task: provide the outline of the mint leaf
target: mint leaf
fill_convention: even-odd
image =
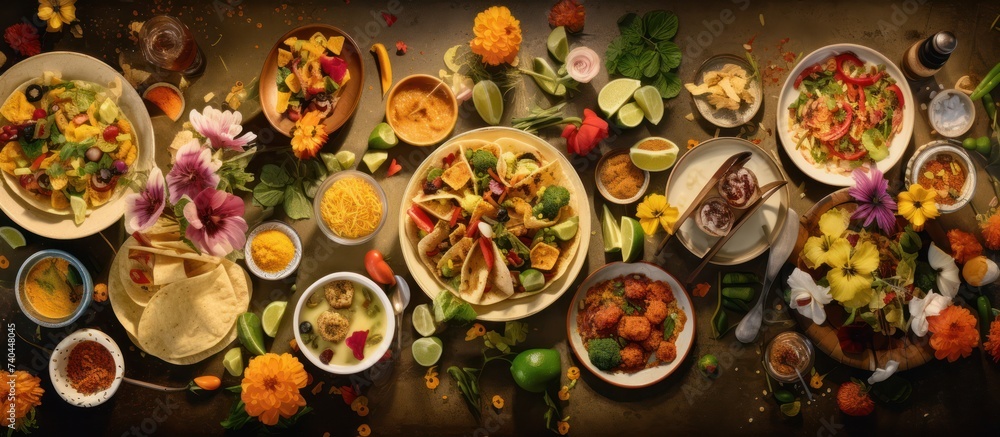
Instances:
[[[665,73],[661,73],[654,82],[653,85],[660,93],[662,98],[667,99],[675,97],[679,94],[681,87],[681,82],[677,74],[670,72]]]
[[[621,31],[621,34],[624,39],[631,44],[642,44],[642,41],[645,36],[645,29],[643,24],[643,20],[637,19],[632,21],[632,23]]]
[[[642,68],[644,77],[651,78],[659,73],[660,67],[660,63],[659,54],[654,51],[644,51],[640,57],[640,64]]]
[[[625,54],[620,58],[618,67],[619,73],[627,77],[635,79],[640,79],[642,76],[642,69],[639,57],[631,54]]]
[[[660,41],[672,39],[677,33],[679,22],[677,16],[671,12],[659,10],[649,12],[644,15],[643,20],[646,33],[651,39]]]
[[[656,44],[656,51],[660,56],[660,66],[661,72],[665,73],[678,67],[681,63],[682,53],[679,47],[674,43],[670,41],[661,41]]]
[[[287,216],[292,219],[307,219],[312,217],[312,206],[305,196],[301,181],[298,181],[286,187],[284,192],[283,207]]]
[[[281,204],[284,199],[284,190],[279,188],[275,188],[263,183],[258,183],[253,190],[253,200],[255,204],[264,207],[273,207]]]
[[[610,75],[617,71],[620,59],[620,58],[625,52],[628,45],[622,37],[616,37],[608,46],[605,53],[605,65]]]
[[[639,18],[637,14],[633,13],[627,13],[619,18],[617,21],[617,24],[621,33],[624,33],[626,29],[632,25],[634,21]]]
[[[288,173],[282,168],[273,164],[265,164],[262,169],[260,177],[261,182],[273,188],[281,188],[291,183],[292,180]]]

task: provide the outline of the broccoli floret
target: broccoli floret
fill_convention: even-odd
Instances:
[[[491,153],[485,150],[474,150],[471,156],[470,161],[473,168],[478,172],[483,173],[487,173],[489,169],[496,169],[498,161],[497,157]]]
[[[618,342],[611,338],[600,338],[590,340],[587,345],[589,359],[593,365],[602,370],[610,370],[618,366],[621,362],[620,346]]]
[[[569,204],[570,193],[566,188],[554,185],[545,188],[538,203],[533,207],[532,211],[533,215],[544,219],[551,220],[555,219],[559,214],[561,208]]]

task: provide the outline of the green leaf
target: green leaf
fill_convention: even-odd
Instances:
[[[521,322],[514,321],[512,322],[506,322],[505,327],[505,332],[504,337],[509,345],[513,346],[525,341],[528,331],[528,324]]]
[[[640,56],[640,65],[643,70],[643,76],[649,78],[653,77],[660,71],[660,63],[659,54],[654,51],[644,51]]]
[[[291,183],[292,179],[284,169],[274,164],[265,164],[262,169],[260,177],[261,182],[273,188],[281,188]]]
[[[682,53],[679,47],[673,41],[661,41],[656,44],[655,50],[660,56],[660,69],[662,73],[679,67],[682,57]]]
[[[284,199],[285,190],[279,188],[275,188],[263,183],[258,183],[253,190],[253,200],[257,205],[265,207],[273,207],[281,204]]]
[[[672,335],[675,329],[676,319],[672,316],[667,318],[664,321],[663,340],[668,340]]]
[[[605,53],[605,65],[610,74],[617,72],[620,59],[628,45],[622,37],[616,37],[608,46]]]
[[[720,306],[716,311],[712,318],[711,323],[714,338],[719,339],[723,337],[730,329],[730,325],[728,320],[728,316],[724,309],[723,310]]]
[[[645,36],[645,30],[643,20],[636,19],[632,21],[632,23],[621,31],[621,34],[624,39],[631,44],[642,44],[643,39]]]
[[[662,98],[669,99],[677,96],[681,89],[681,82],[679,77],[674,72],[670,72],[666,73],[661,73],[654,82],[653,85],[660,93]]]
[[[618,68],[619,73],[629,78],[638,79],[642,78],[642,69],[639,57],[631,54],[625,54],[620,57]]]
[[[617,20],[617,24],[620,32],[624,33],[626,29],[630,27],[633,23],[635,21],[639,18],[637,14],[633,13],[628,13],[623,15]]]
[[[652,39],[660,41],[672,39],[677,33],[679,22],[678,18],[674,13],[661,10],[647,12],[644,16],[643,20],[646,34]]]
[[[299,181],[286,187],[284,192],[283,207],[287,216],[294,220],[311,218],[312,214],[312,205],[305,196],[302,182]]]

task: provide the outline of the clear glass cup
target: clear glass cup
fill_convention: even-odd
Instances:
[[[203,70],[204,64],[204,56],[193,35],[189,28],[177,18],[166,15],[158,15],[151,18],[144,23],[141,29],[139,41],[144,58],[154,66],[188,75],[200,74]]]
[[[796,369],[803,375],[808,375],[815,359],[815,355],[812,343],[804,335],[791,331],[786,331],[775,336],[767,346],[764,361],[766,370],[772,378],[780,382],[787,383],[799,382],[799,378],[795,371]]]

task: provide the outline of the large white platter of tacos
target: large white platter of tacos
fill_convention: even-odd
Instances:
[[[579,249],[589,247],[591,220],[584,186],[569,161],[555,148],[536,136],[511,128],[484,128],[458,135],[437,149],[416,170],[404,193],[399,222],[400,242],[407,267],[422,290],[432,298],[443,292],[449,292],[473,305],[481,320],[494,321],[516,320],[539,312],[557,300],[570,286],[582,267],[586,256],[578,256]]]

